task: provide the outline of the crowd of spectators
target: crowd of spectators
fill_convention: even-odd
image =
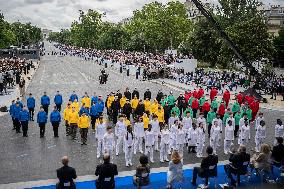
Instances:
[[[277,138],[277,144],[272,148],[267,144],[262,144],[260,152],[256,152],[251,156],[247,151],[246,147],[241,144],[237,151],[233,151],[229,159],[229,164],[224,165],[225,172],[230,180],[230,185],[235,186],[240,183],[240,176],[245,175],[251,177],[253,172],[258,175],[263,177],[263,182],[267,181],[267,174],[272,173],[274,168],[279,168],[284,166],[284,157],[283,150],[284,152],[283,138]],[[210,177],[217,177],[218,173],[218,156],[213,153],[213,148],[209,145],[206,149],[207,156],[203,158],[199,167],[193,167],[193,176],[191,182],[193,186],[197,185],[197,177],[205,178],[205,186],[208,186],[208,181]],[[96,167],[95,175],[99,177],[96,181],[96,187],[99,189],[115,189],[115,181],[114,177],[118,174],[117,166],[110,162],[110,154],[104,154],[103,159],[104,162]],[[173,188],[173,184],[180,183],[181,185],[184,180],[183,167],[183,163],[182,159],[177,151],[173,151],[169,163],[169,167],[167,173],[167,189]],[[70,189],[75,189],[75,184],[73,180],[77,178],[76,172],[74,168],[68,166],[68,159],[65,155],[62,159],[63,167],[57,170],[57,176],[59,180],[57,184],[57,189],[63,189],[63,186],[71,186]],[[141,155],[139,160],[141,164],[137,166],[133,179],[133,184],[139,188],[142,186],[146,186],[150,184],[150,167],[148,163],[148,157],[145,155]],[[233,175],[237,176],[237,180],[234,179]]]
[[[28,74],[31,69],[35,67],[32,61],[27,61],[26,59],[22,59],[15,57],[11,58],[4,58],[0,59],[0,95],[4,95],[8,93],[7,89],[14,88],[18,83],[20,88],[20,89],[24,89],[25,81],[23,80],[23,76]]]

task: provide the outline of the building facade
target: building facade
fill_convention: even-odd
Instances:
[[[279,5],[275,6],[272,6],[269,8],[265,10],[264,14],[266,15],[267,19],[268,32],[273,35],[276,36],[278,36],[278,33],[280,29],[284,27],[284,7],[282,7]]]
[[[46,29],[42,29],[42,33],[43,39],[47,39],[49,35],[49,33],[53,32],[51,31],[53,30]]]

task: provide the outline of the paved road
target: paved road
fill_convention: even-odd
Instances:
[[[56,178],[55,170],[60,166],[60,158],[64,155],[69,155],[71,162],[71,166],[75,167],[78,175],[90,175],[94,174],[96,165],[102,161],[96,158],[96,144],[93,133],[89,133],[88,142],[88,146],[81,146],[79,141],[75,142],[65,137],[64,127],[59,128],[59,138],[55,139],[53,137],[51,125],[47,124],[47,133],[44,139],[39,139],[39,128],[35,123],[31,123],[28,131],[29,137],[25,138],[11,130],[12,124],[8,114],[0,118],[1,125],[0,134],[0,144],[2,144],[0,151],[0,184],[34,180],[41,180],[45,179]],[[89,61],[88,62],[75,57],[59,57],[47,55],[41,59],[43,60],[27,90],[35,95],[38,103],[40,97],[45,90],[49,96],[53,96],[57,90],[60,90],[66,100],[74,89],[80,95],[87,91],[90,95],[95,91],[99,94],[106,95],[109,91],[123,90],[128,86],[132,91],[136,86],[141,92],[148,88],[156,95],[158,89],[162,89],[166,94],[173,89],[153,83],[136,80],[132,77],[128,77],[114,72],[111,70],[107,70],[110,74],[108,83],[104,86],[99,86],[98,81],[97,82],[101,67]],[[267,110],[263,110],[265,116],[268,124],[268,136],[267,142],[272,143],[275,121],[279,117],[284,120],[283,112]],[[129,168],[125,168],[124,155],[120,155],[119,157],[115,157],[115,161],[118,165],[119,171],[123,171],[135,169],[135,166]],[[200,162],[200,160],[191,154],[189,155],[185,154],[184,164]],[[155,152],[155,163],[150,166],[155,167],[166,167],[167,163],[159,163],[159,154]],[[220,160],[225,160],[229,157],[224,155],[220,146],[219,155]],[[138,154],[134,158],[134,165],[137,165]],[[255,141],[251,140],[251,145],[249,148],[253,147]],[[50,50],[54,47],[48,46],[46,50]],[[174,90],[175,95],[179,92]]]

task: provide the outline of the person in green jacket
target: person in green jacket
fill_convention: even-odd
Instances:
[[[189,104],[188,106],[184,112],[184,117],[186,117],[187,112],[189,112],[192,119],[193,119],[193,112],[191,107],[190,106]]]
[[[227,118],[231,117],[230,116],[230,109],[228,108],[224,115],[223,120],[223,125],[226,126],[226,122]]]
[[[217,112],[219,104],[217,100],[217,97],[215,97],[211,103],[211,108],[215,111],[213,112]]]
[[[173,111],[178,118],[180,115],[180,110],[177,105],[177,104],[172,108],[171,113],[172,115],[173,113]]]
[[[192,102],[195,98],[192,96],[191,96],[188,101],[188,105],[192,106]]]
[[[240,106],[238,102],[237,101],[233,104],[232,109],[232,111],[234,115],[239,111],[240,111]]]
[[[234,116],[235,122],[235,126],[234,135],[236,138],[239,130],[240,119],[242,118],[240,110],[237,112],[236,113]]]
[[[160,102],[160,103],[162,106],[163,107],[164,107],[167,101],[167,96],[165,94],[164,98],[163,96]]]
[[[213,119],[217,118],[216,117],[216,114],[212,108],[210,108],[212,109],[208,112],[206,120],[208,125],[208,133],[210,139],[210,136],[212,124]]]
[[[252,119],[252,110],[248,107],[250,106],[244,106],[242,110],[241,111],[241,117],[243,117],[243,114],[246,113],[247,115],[248,120],[251,121]]]
[[[199,107],[202,107],[204,104],[206,100],[204,94],[199,100]]]
[[[167,100],[170,107],[173,107],[175,102],[175,96],[174,98],[173,93],[171,90],[170,95],[168,95]]]

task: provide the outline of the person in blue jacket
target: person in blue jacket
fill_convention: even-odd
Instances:
[[[16,100],[12,100],[12,104],[11,104],[9,109],[9,113],[12,119],[13,127],[12,131],[13,130],[17,129],[16,128],[14,118],[14,114],[13,116],[15,107],[16,106],[15,101]]]
[[[54,137],[59,137],[58,135],[58,131],[59,125],[61,121],[61,116],[59,111],[58,111],[56,106],[54,106],[54,108],[50,115],[50,121],[53,127],[54,135]]]
[[[15,123],[16,133],[21,133],[20,128],[21,128],[20,117],[20,112],[22,109],[20,106],[19,102],[16,102],[16,105],[13,112],[13,115]]]
[[[105,104],[102,99],[102,97],[100,94],[98,101],[99,102],[95,105],[99,108],[97,108],[99,116],[101,116],[104,110]]]
[[[28,125],[30,118],[30,116],[27,108],[26,107],[25,105],[20,112],[19,115],[19,120],[20,120],[23,132],[23,137],[28,137],[27,133],[28,129]]]
[[[34,121],[34,113],[35,103],[35,99],[30,92],[29,97],[28,99],[27,97],[27,107],[29,111],[30,119],[30,121]]]
[[[73,93],[71,95],[69,100],[72,102],[74,102],[74,101],[76,98],[78,102],[78,97],[75,92],[74,90]]]
[[[47,115],[48,113],[48,108],[50,104],[50,99],[47,95],[45,91],[44,94],[41,98],[41,104],[43,108],[46,113]]]
[[[84,103],[83,102],[82,106],[79,111],[79,116],[80,116],[84,113],[86,113],[87,117],[89,114],[89,110],[86,108]]]
[[[94,92],[94,96],[92,96],[91,100],[91,104],[93,104],[93,102],[98,103],[98,99],[99,99],[97,95],[96,96],[96,92]]]
[[[99,116],[98,111],[98,107],[95,102],[94,100],[90,109],[91,123],[93,131],[94,129],[95,131],[95,126],[96,120],[97,120]]]
[[[40,110],[37,115],[37,122],[40,128],[40,138],[43,138],[44,136],[45,130],[45,126],[47,122],[47,115],[42,106],[41,105]]]
[[[15,102],[18,102],[20,107],[23,108],[23,102],[19,99],[21,98],[17,97],[17,101]]]
[[[61,107],[63,102],[63,100],[62,96],[59,92],[58,90],[57,93],[54,98],[54,102],[56,106],[58,111],[60,112],[61,111]]]

